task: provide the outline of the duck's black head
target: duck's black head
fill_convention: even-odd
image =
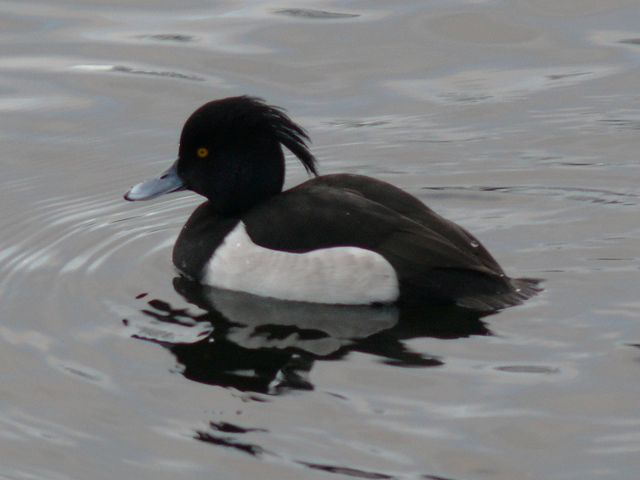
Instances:
[[[282,109],[268,105],[258,98],[245,96],[227,98],[210,102],[197,109],[187,120],[182,130],[178,158],[174,165],[159,178],[136,185],[124,196],[128,200],[143,200],[176,190],[188,189],[207,197],[216,210],[224,214],[234,214],[244,211],[281,191],[284,183],[284,162],[283,145],[298,157],[308,172],[316,174],[316,162],[307,145],[309,139],[304,129],[293,122]]]

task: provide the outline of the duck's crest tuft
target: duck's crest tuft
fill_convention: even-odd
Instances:
[[[237,100],[251,105],[269,124],[279,142],[295,155],[300,161],[308,173],[318,176],[316,159],[310,151],[308,146],[310,139],[305,129],[292,121],[284,109],[274,106],[266,104],[262,98],[249,96],[236,97]]]

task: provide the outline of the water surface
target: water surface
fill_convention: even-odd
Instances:
[[[636,479],[640,463],[640,332],[639,267],[639,126],[640,7],[633,1],[578,1],[328,2],[111,2],[5,1],[0,6],[0,162],[3,174],[0,195],[0,479],[215,478],[331,479]],[[544,293],[523,305],[481,319],[454,311],[407,312],[289,305],[221,292],[206,292],[175,277],[169,253],[181,226],[200,200],[189,193],[131,205],[120,198],[129,186],[164,169],[175,158],[180,127],[191,111],[209,99],[248,93],[283,107],[310,132],[322,172],[356,172],[394,182],[477,235],[511,275],[546,278]],[[303,169],[291,157],[287,182],[291,186],[306,178]]]

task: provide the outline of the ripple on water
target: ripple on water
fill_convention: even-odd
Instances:
[[[489,192],[499,194],[519,194],[546,197],[561,197],[571,201],[594,203],[604,205],[629,206],[634,206],[638,205],[639,195],[629,192],[621,192],[603,189],[572,187],[564,186],[513,185],[515,186],[455,186],[433,187],[423,187],[424,190],[441,191],[480,192]]]
[[[504,102],[517,100],[545,90],[576,85],[584,82],[609,76],[618,72],[617,68],[601,65],[586,65],[582,67],[573,66],[539,69],[483,69],[475,70],[467,69],[432,79],[398,80],[387,82],[389,88],[402,94],[439,103],[447,103],[472,104],[490,102]]]
[[[107,310],[102,299],[109,297],[109,302],[117,302],[116,298],[126,295],[121,279],[130,277],[131,272],[141,271],[141,275],[156,271],[161,267],[169,277],[172,272],[169,262],[171,245],[193,199],[175,197],[163,202],[138,206],[124,205],[120,195],[113,192],[81,193],[52,196],[44,200],[38,200],[25,208],[23,191],[14,196],[10,191],[5,193],[4,209],[8,214],[6,220],[13,227],[0,231],[0,288],[7,315],[3,337],[14,337],[24,330],[32,328],[47,336],[47,328],[64,329],[66,322],[82,324],[84,319],[103,317]],[[10,319],[28,316],[33,324],[21,323],[13,325]],[[36,191],[46,187],[34,180],[31,188]],[[113,295],[105,296],[105,291],[113,291],[114,285],[121,285]],[[59,367],[68,373],[83,370],[77,368],[67,369]],[[95,328],[94,324],[88,321],[85,328]],[[34,294],[39,299],[33,302]]]
[[[101,72],[114,73],[132,75],[139,75],[160,77],[201,82],[207,80],[206,78],[198,75],[166,70],[160,70],[153,67],[145,67],[122,65],[96,64],[83,64],[81,65],[75,65],[73,69],[78,71],[93,72],[91,73]]]
[[[22,212],[16,212],[11,219],[15,228],[11,229],[2,239],[3,244],[7,245],[2,253],[0,268],[5,274],[2,282],[5,286],[19,272],[30,272],[44,268],[52,269],[60,273],[76,271],[89,264],[93,264],[94,269],[120,248],[148,233],[167,226],[167,221],[159,218],[157,223],[149,222],[139,222],[137,218],[130,216],[123,220],[118,206],[110,195],[101,197],[89,196],[80,196],[73,198],[54,198],[34,203],[34,212],[26,219]]]
[[[297,8],[289,8],[287,9],[281,9],[273,11],[276,14],[298,18],[320,20],[328,20],[341,19],[356,18],[361,15],[358,14],[320,10]]]

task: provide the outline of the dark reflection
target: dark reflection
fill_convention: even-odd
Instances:
[[[166,302],[156,299],[147,301],[148,307],[141,310],[145,315],[154,319],[154,327],[138,329],[135,337],[160,344],[175,355],[185,377],[194,381],[251,392],[277,394],[293,389],[310,390],[314,388],[307,376],[316,360],[337,361],[353,351],[366,353],[379,357],[384,363],[401,367],[431,367],[443,365],[443,360],[425,353],[410,351],[403,340],[419,337],[431,337],[448,339],[491,334],[478,313],[454,307],[410,308],[328,305],[283,301],[206,287],[181,277],[175,277],[174,287],[188,302],[201,308],[204,313],[193,313],[188,309],[175,309]],[[195,332],[187,341],[173,333],[176,328]]]
[[[290,8],[286,9],[281,9],[273,11],[275,14],[284,15],[298,18],[313,19],[338,19],[355,18],[360,16],[359,14],[355,14],[339,12],[335,12],[311,9],[295,8]]]
[[[628,346],[634,347],[636,348],[640,348],[640,344],[628,344]],[[636,362],[640,363],[640,357],[635,359]]]
[[[631,38],[627,39],[623,39],[618,42],[618,43],[628,45],[633,45],[640,46],[640,38]]]
[[[567,78],[578,77],[587,75],[591,75],[594,73],[592,72],[567,72],[569,73],[547,75],[546,78],[553,81],[558,80],[566,79]]]
[[[223,425],[231,427],[230,429],[220,428],[220,425],[210,421],[210,426],[211,432],[201,431],[196,432],[195,437],[197,440],[215,445],[240,451],[253,456],[259,456],[268,452],[259,445],[238,441],[232,436],[224,434],[242,434],[254,431],[258,431],[267,432],[263,429],[243,429],[230,424],[223,423]],[[212,432],[222,432],[222,435],[218,434]]]
[[[193,42],[195,39],[195,37],[191,35],[179,34],[165,33],[160,34],[148,35],[138,35],[136,38],[167,42],[186,43]]]
[[[112,72],[139,75],[157,76],[160,77],[173,78],[185,80],[200,81],[206,80],[202,77],[171,71],[160,71],[140,69],[121,65],[116,65],[110,68]]]
[[[297,462],[313,470],[319,470],[335,474],[339,474],[345,476],[367,479],[378,480],[392,480],[398,478],[385,474],[365,471],[348,467],[344,467],[331,465],[316,464],[303,462]]]

